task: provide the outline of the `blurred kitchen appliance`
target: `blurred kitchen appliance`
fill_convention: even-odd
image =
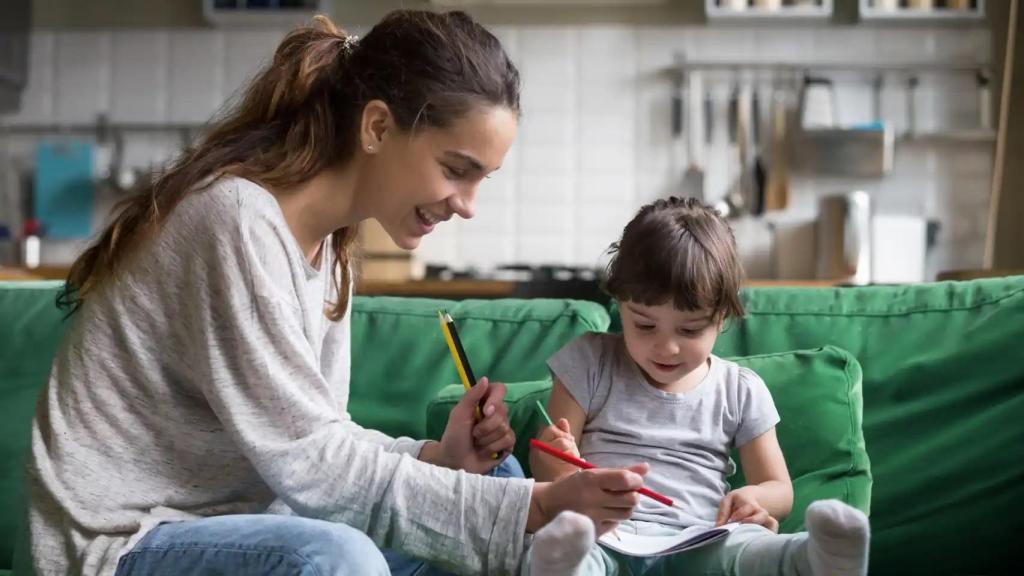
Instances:
[[[865,285],[871,282],[872,263],[871,226],[871,208],[869,195],[863,191],[855,191],[847,193],[823,196],[819,201],[819,210],[816,231],[816,276],[820,279],[834,281],[841,284]]]
[[[15,112],[20,108],[21,97],[28,80],[29,58],[29,44],[31,12],[31,0],[4,0],[0,22],[0,113]]]
[[[773,233],[773,277],[777,279],[800,280],[812,280],[816,278],[816,236],[817,220],[797,220],[772,223]]]
[[[774,230],[770,223],[761,218],[749,215],[733,219],[730,223],[735,237],[739,255],[746,278],[755,279],[768,279],[774,276],[773,250],[774,246]]]
[[[872,245],[880,248],[872,251],[872,264],[871,283],[876,284],[899,284],[923,282],[925,278],[925,269],[927,245],[927,221],[923,216],[892,214],[874,214],[872,218]]]

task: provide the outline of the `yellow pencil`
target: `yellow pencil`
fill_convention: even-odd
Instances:
[[[455,328],[453,319],[443,310],[438,313],[443,333],[461,381],[467,391],[475,384],[475,378],[469,364]],[[476,411],[477,420],[482,419],[482,414],[478,405]]]
[[[458,373],[465,389],[468,390],[475,384],[476,380],[472,370],[451,316],[445,310],[439,310],[439,319],[444,336]],[[475,410],[476,420],[482,420],[483,414],[480,405],[477,405]],[[497,459],[500,454],[492,453],[492,458]]]

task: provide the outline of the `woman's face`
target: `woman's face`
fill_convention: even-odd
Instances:
[[[504,106],[479,107],[444,129],[426,129],[411,133],[391,132],[381,142],[380,150],[369,156],[370,175],[365,183],[374,205],[371,215],[376,218],[398,246],[410,250],[418,246],[422,237],[431,232],[439,224],[457,215],[465,219],[472,218],[477,189],[482,180],[500,167],[516,135],[517,115]]]

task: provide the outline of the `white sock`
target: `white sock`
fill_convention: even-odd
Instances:
[[[588,517],[571,511],[563,511],[535,534],[530,551],[530,576],[573,576],[582,561],[596,541],[594,524]]]
[[[838,500],[824,500],[814,502],[806,509],[805,521],[809,538],[807,544],[808,559],[815,576],[863,576],[867,574],[870,527],[868,519],[864,513]]]

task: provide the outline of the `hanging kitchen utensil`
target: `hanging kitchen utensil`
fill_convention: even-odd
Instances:
[[[715,116],[714,109],[714,102],[710,89],[703,95],[703,117],[705,125],[704,135],[705,147],[705,152],[711,146],[713,141],[714,121]]]
[[[727,170],[732,181],[728,184],[724,197],[715,204],[715,208],[725,217],[736,218],[741,216],[746,208],[745,184],[746,172],[747,146],[739,134],[746,134],[749,117],[741,118],[741,89],[740,80],[737,76],[733,82],[726,108],[727,153],[726,157],[730,159],[735,158],[738,165],[738,171]]]
[[[755,81],[751,87],[751,152],[753,159],[751,165],[751,179],[752,203],[750,210],[753,215],[758,216],[764,212],[764,198],[766,182],[766,170],[762,155],[763,147],[761,138],[763,133],[762,126],[761,102],[759,96],[759,86]]]
[[[773,82],[770,100],[770,115],[769,119],[770,129],[770,162],[768,170],[764,206],[764,211],[776,211],[785,209],[789,201],[788,166],[789,145],[787,94],[784,87],[777,82]]]
[[[686,117],[686,123],[685,137],[687,149],[687,167],[683,176],[682,191],[683,197],[692,197],[704,202],[704,173],[702,167],[703,154],[700,145],[700,136],[704,132],[700,115],[702,106],[703,92],[702,78],[699,73],[689,73],[686,79],[686,90],[685,105],[682,109]]]
[[[872,84],[872,97],[873,121],[877,122],[881,122],[883,118],[883,92],[885,77],[883,73],[878,73],[874,78]]]
[[[684,136],[684,132],[687,128],[684,124],[684,102],[683,98],[684,86],[684,72],[680,70],[679,74],[673,78],[670,97],[670,130],[670,168],[673,187],[676,175],[684,171],[687,162]],[[671,193],[675,193],[674,188]]]
[[[737,182],[738,186],[737,190],[739,198],[734,200],[734,204],[742,211],[749,213],[755,213],[757,206],[754,178],[754,157],[752,100],[753,88],[748,82],[744,81],[740,84],[739,97],[737,103],[737,136],[739,171]]]
[[[913,138],[917,132],[916,105],[916,93],[919,82],[917,75],[912,75],[907,79],[906,100],[907,98],[906,107],[907,121],[905,135],[909,138]]]

